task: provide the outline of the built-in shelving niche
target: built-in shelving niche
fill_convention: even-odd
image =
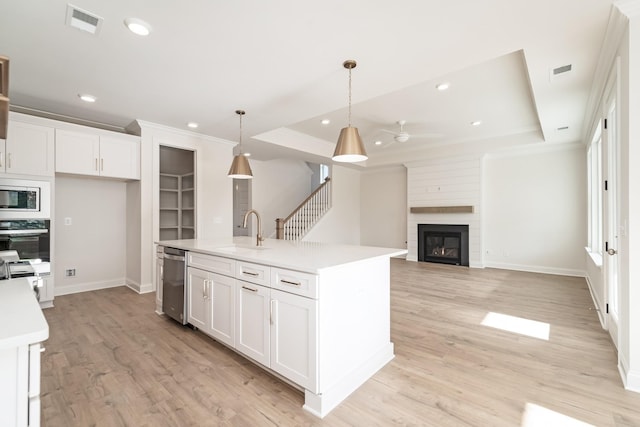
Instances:
[[[194,156],[193,151],[164,146],[160,146],[159,202],[159,240],[192,239],[196,237],[196,202]]]

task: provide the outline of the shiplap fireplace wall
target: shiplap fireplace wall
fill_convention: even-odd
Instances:
[[[469,225],[469,267],[483,267],[482,254],[481,211],[482,193],[482,160],[481,155],[450,158],[443,158],[404,164],[407,168],[407,199],[408,205],[407,236],[408,260],[417,261],[418,244],[417,240],[418,230],[418,224],[438,224]],[[473,213],[412,213],[408,210],[413,207],[452,207],[455,206],[473,206]]]

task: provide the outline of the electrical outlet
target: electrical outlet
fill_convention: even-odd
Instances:
[[[76,276],[76,269],[74,268],[72,269],[66,269],[65,272],[65,276],[69,277],[73,277]]]
[[[72,218],[70,217],[65,217],[64,220],[64,225],[70,226],[71,224],[72,226]]]

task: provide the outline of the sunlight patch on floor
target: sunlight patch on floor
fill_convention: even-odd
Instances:
[[[591,424],[586,423],[566,415],[560,413],[532,403],[527,403],[522,418],[521,427],[549,427],[553,426],[572,427],[596,427]]]
[[[481,323],[483,325],[532,337],[549,341],[550,326],[548,323],[531,320],[519,317],[512,316],[493,312],[489,312],[485,317]]]

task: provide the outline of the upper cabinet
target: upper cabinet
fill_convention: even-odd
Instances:
[[[54,135],[54,128],[28,123],[10,120],[6,140],[0,140],[0,173],[45,176],[54,176],[54,152],[55,148]]]
[[[138,137],[123,134],[105,135],[96,133],[72,131],[64,129],[56,129],[55,172],[88,175],[135,180],[140,179],[140,141]]]

